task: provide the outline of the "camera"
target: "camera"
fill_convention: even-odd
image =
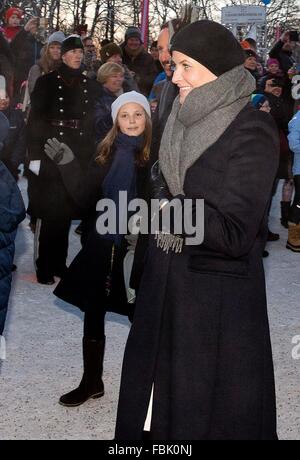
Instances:
[[[298,31],[293,31],[295,30],[291,31],[290,30],[289,35],[290,41],[295,41],[295,42],[299,41],[299,35]]]
[[[47,29],[47,28],[49,24],[49,18],[39,18],[38,23],[38,27],[42,29]]]

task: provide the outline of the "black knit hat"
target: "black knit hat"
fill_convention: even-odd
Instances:
[[[63,41],[61,47],[61,55],[71,50],[78,49],[78,48],[83,50],[84,48],[80,35],[75,35],[71,35],[64,40]]]
[[[142,44],[141,32],[139,28],[132,26],[131,26],[127,28],[125,35],[125,43],[127,43],[128,39],[131,38],[138,38]]]
[[[109,43],[101,48],[100,53],[100,55],[102,63],[106,63],[109,58],[114,55],[118,54],[121,56],[123,55],[122,50],[117,44],[113,43]]]
[[[205,20],[200,20],[186,26],[173,36],[171,43],[171,52],[176,51],[180,52],[199,62],[217,76],[217,77],[237,66],[243,64],[245,59],[244,51],[232,33],[222,25],[213,21]]]

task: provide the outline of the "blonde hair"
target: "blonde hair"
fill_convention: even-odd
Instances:
[[[62,60],[61,56],[59,60],[53,60],[50,54],[50,49],[51,45],[56,44],[60,45],[60,43],[58,42],[53,42],[49,44],[47,44],[42,48],[41,52],[41,56],[38,62],[38,64],[41,68],[42,72],[46,74],[52,71],[57,69],[61,64]]]
[[[102,141],[98,144],[97,151],[98,155],[96,158],[96,162],[101,165],[105,164],[108,160],[112,154],[112,148],[116,138],[120,131],[118,122],[118,118],[116,118],[115,122],[110,130]],[[151,140],[152,136],[152,124],[151,119],[144,109],[146,121],[145,128],[143,135],[144,136],[143,143],[140,150],[137,153],[135,161],[138,166],[142,166],[148,161],[150,153]]]
[[[97,73],[97,81],[103,84],[107,81],[107,79],[113,75],[121,73],[123,75],[125,74],[124,70],[122,66],[116,63],[111,62],[107,62],[100,67]]]

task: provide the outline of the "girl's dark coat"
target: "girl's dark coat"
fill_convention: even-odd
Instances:
[[[116,247],[114,261],[112,268],[112,283],[109,298],[107,298],[106,289],[107,277],[111,269],[112,241],[104,238],[97,233],[96,228],[97,215],[92,220],[92,227],[82,249],[75,258],[61,281],[54,292],[56,296],[78,307],[83,311],[100,308],[122,314],[132,314],[133,305],[127,305],[127,301],[124,283],[123,268],[123,260],[127,251],[127,245],[124,239],[120,247]],[[92,160],[86,177],[80,188],[81,169],[79,163],[74,161],[60,168],[63,181],[72,198],[77,203],[85,209],[95,209],[97,201],[103,197],[102,186],[103,181],[112,163],[113,155],[109,162],[103,166]],[[136,182],[137,196],[143,197],[146,175],[146,168],[137,167],[137,177]],[[125,144],[124,149],[129,148]]]

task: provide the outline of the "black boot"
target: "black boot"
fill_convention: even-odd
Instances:
[[[91,398],[101,398],[104,394],[104,385],[102,379],[105,342],[105,338],[98,340],[83,338],[82,347],[83,345],[83,354],[84,372],[79,387],[60,397],[59,403],[65,406],[72,407],[80,405]]]
[[[291,201],[287,202],[281,201],[281,217],[280,221],[282,226],[286,228],[288,228],[289,215],[291,203]]]

